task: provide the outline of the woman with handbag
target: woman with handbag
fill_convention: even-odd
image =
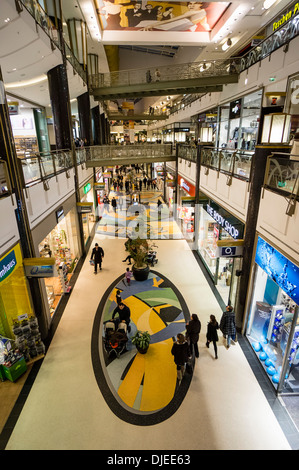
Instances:
[[[213,342],[214,349],[215,353],[215,359],[218,359],[217,351],[217,347],[218,335],[217,331],[219,327],[218,323],[214,315],[210,315],[210,321],[208,324],[206,338],[207,336],[207,340],[206,345],[209,349],[209,342]]]

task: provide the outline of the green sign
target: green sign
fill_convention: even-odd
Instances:
[[[86,184],[83,188],[84,195],[85,194],[89,192],[91,188],[91,184],[90,183]]]

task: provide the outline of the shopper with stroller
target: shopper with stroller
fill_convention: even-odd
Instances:
[[[117,329],[120,322],[125,321],[127,325],[129,333],[131,329],[129,325],[130,323],[130,308],[122,302],[114,309],[112,316],[112,320],[114,320]],[[118,317],[115,316],[118,315]]]

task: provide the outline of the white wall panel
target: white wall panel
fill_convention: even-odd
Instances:
[[[75,192],[74,187],[74,170],[70,168],[70,178],[67,177],[65,172],[61,173],[55,177],[48,179],[49,186],[49,190],[45,191],[42,183],[36,184],[24,190],[31,230],[33,228],[58,207],[69,197]]]
[[[205,167],[202,167],[200,177],[200,190],[205,194],[218,203],[229,212],[233,214],[243,222],[245,222],[246,218],[249,192],[248,194],[248,182],[235,178],[232,179],[232,183],[230,186],[226,184],[227,182],[228,175],[209,169],[208,174],[205,174]]]

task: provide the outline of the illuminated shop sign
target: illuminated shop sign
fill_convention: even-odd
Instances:
[[[229,233],[229,235],[235,239],[242,239],[244,231],[244,224],[224,209],[220,207],[214,202],[210,201],[210,204],[206,204],[206,208],[205,208],[208,213],[225,231]]]
[[[39,278],[46,278],[59,276],[57,271],[55,262],[55,258],[39,257],[41,258],[25,258],[23,261],[24,270],[27,277],[32,278],[30,277]]]
[[[11,252],[0,261],[0,282],[1,282],[9,276],[13,271],[17,263],[14,250],[11,251]]]
[[[255,261],[280,288],[299,305],[299,268],[288,259],[260,237],[258,237],[258,240],[256,252]]]
[[[297,2],[292,5],[293,6],[288,8],[288,10],[283,13],[282,16],[278,17],[273,23],[273,27],[272,28],[273,32],[288,22],[297,15],[298,15],[299,11],[299,2]]]

